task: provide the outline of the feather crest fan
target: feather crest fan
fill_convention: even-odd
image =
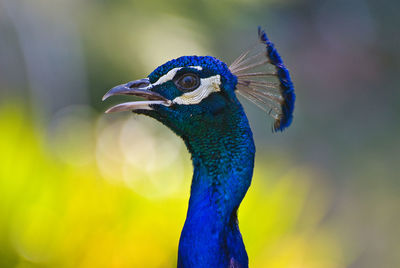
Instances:
[[[229,68],[232,73],[237,76],[238,81],[237,86],[237,92],[244,97],[265,111],[275,119],[273,127],[273,131],[282,131],[290,125],[292,121],[295,98],[294,87],[290,77],[289,72],[283,63],[280,56],[274,46],[269,40],[264,30],[258,27],[258,35],[259,41],[262,45],[262,51],[257,52],[257,48],[253,48],[245,52],[234,61]]]

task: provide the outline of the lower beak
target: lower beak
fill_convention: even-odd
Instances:
[[[114,106],[105,111],[105,113],[119,112],[121,111],[144,110],[152,110],[151,105],[155,104],[169,106],[172,102],[159,94],[150,90],[152,86],[148,79],[145,78],[117,86],[108,91],[102,98],[103,101],[111,96],[118,95],[130,95],[142,97],[146,99],[145,101],[138,101],[122,103]]]

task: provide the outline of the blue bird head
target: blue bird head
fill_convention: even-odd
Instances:
[[[234,114],[243,111],[235,94],[237,82],[236,76],[232,74],[225,63],[211,56],[184,56],[179,58],[169,61],[155,69],[147,78],[134,81],[115,87],[106,94],[103,99],[113,95],[133,95],[143,97],[146,101],[140,101],[123,103],[110,108],[107,113],[130,110],[138,114],[144,114],[156,119],[169,127],[180,136],[189,136],[195,129],[197,134],[208,128],[220,126]]]
[[[157,68],[146,78],[130,82],[113,88],[104,96],[103,100],[113,95],[131,95],[143,97],[145,101],[128,102],[117,105],[107,110],[106,113],[121,111],[132,111],[138,114],[144,114],[154,118],[166,125],[179,135],[184,136],[195,134],[212,127],[220,128],[227,125],[228,121],[235,120],[237,116],[245,116],[236,95],[238,93],[254,103],[275,119],[273,130],[281,131],[291,124],[295,99],[294,88],[289,74],[273,44],[269,40],[265,32],[259,28],[258,34],[260,43],[263,51],[252,55],[251,50],[244,53],[228,67],[225,63],[211,56],[184,56],[167,62]],[[253,71],[258,67],[266,68],[261,71]],[[195,129],[196,133],[190,133]],[[271,66],[273,70],[267,68]]]

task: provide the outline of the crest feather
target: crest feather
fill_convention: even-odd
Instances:
[[[294,87],[290,77],[288,69],[284,65],[280,56],[272,42],[270,42],[264,30],[258,27],[258,33],[259,43],[262,44],[262,52],[257,52],[256,46],[243,53],[233,62],[229,68],[232,74],[236,75],[238,80],[237,89],[239,94],[252,102],[265,111],[275,119],[273,127],[273,131],[282,131],[290,125],[292,121],[295,99]]]

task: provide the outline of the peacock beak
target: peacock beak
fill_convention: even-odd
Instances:
[[[151,91],[152,85],[148,78],[132,81],[125,84],[119,85],[115,87],[110,90],[103,96],[102,100],[105,100],[111,96],[118,95],[131,95],[145,98],[145,101],[141,101],[127,102],[116,105],[108,109],[105,113],[108,113],[124,111],[145,110],[152,110],[152,107],[149,105],[159,104],[167,106],[171,105],[171,101],[167,99],[159,94],[155,92]]]

